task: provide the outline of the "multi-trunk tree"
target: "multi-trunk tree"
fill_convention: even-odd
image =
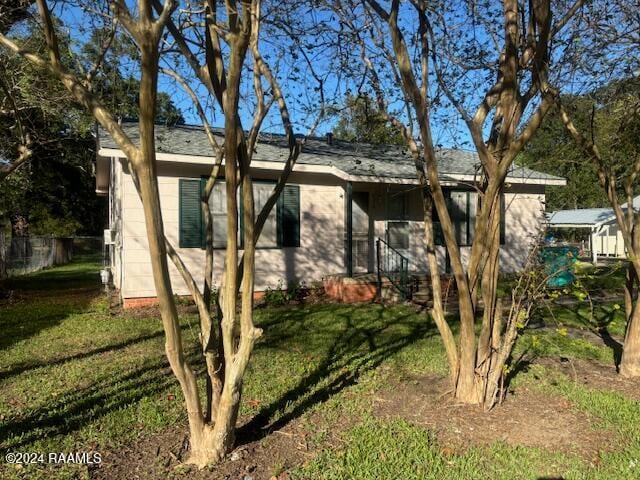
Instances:
[[[165,334],[166,355],[184,395],[190,432],[190,462],[201,466],[221,460],[233,447],[244,377],[254,346],[262,331],[253,323],[253,304],[255,248],[262,226],[279,195],[301,149],[301,141],[295,137],[287,105],[276,75],[261,52],[260,31],[263,14],[259,1],[226,2],[222,7],[212,0],[178,6],[174,1],[138,0],[136,9],[123,1],[77,3],[76,8],[93,18],[105,18],[105,30],[123,28],[137,46],[139,142],[134,143],[123,130],[103,99],[92,88],[92,81],[105,58],[111,42],[105,42],[94,64],[85,75],[78,75],[64,65],[48,1],[38,0],[37,5],[46,47],[46,57],[30,51],[8,36],[0,35],[0,46],[56,78],[111,136],[125,155],[143,207],[150,261]],[[154,126],[158,102],[158,75],[166,74],[184,88],[201,118],[213,150],[212,169],[202,200],[207,226],[206,279],[194,279],[177,252],[165,238],[157,176]],[[289,148],[289,154],[276,187],[260,212],[254,210],[251,162],[263,122],[273,104],[277,107]],[[203,396],[199,388],[197,370],[188,359],[169,274],[169,260],[174,262],[192,292],[200,317],[199,349],[206,367],[204,374],[207,386]],[[214,279],[212,265],[212,227],[208,212],[208,198],[217,180],[225,183],[227,209],[225,261],[223,274]],[[240,113],[243,83],[250,83],[253,112],[251,127],[245,132]],[[211,111],[205,110],[215,103],[224,120],[223,138],[215,136],[210,126]],[[159,65],[165,55],[173,55],[167,67]],[[221,287],[213,300],[212,287],[214,283]],[[243,239],[239,237],[241,220]]]
[[[556,93],[547,83],[552,57],[558,58],[563,52],[551,48],[581,5],[580,1],[565,7],[543,0],[523,4],[514,0],[499,2],[428,2],[420,0],[409,2],[368,0],[364,2],[326,3],[340,17],[341,31],[356,46],[353,50],[364,66],[362,84],[368,82],[383,112],[391,112],[387,119],[400,128],[413,155],[424,198],[425,235],[434,302],[431,313],[445,345],[456,399],[490,408],[498,401],[499,385],[519,331],[529,318],[527,308],[511,309],[504,319],[497,284],[500,273],[500,248],[501,198],[505,191],[506,179],[515,159],[539,127],[544,117],[555,101]],[[451,131],[465,128],[478,157],[477,177],[471,186],[477,193],[475,229],[469,255],[465,258],[458,243],[441,176],[433,130],[437,122],[449,122]],[[437,212],[458,294],[460,333],[457,342],[442,307],[439,271],[434,242],[432,210]],[[456,113],[462,120],[462,125],[449,121]],[[394,97],[387,94],[394,91],[402,93]],[[353,64],[353,57],[346,56],[348,63]]]

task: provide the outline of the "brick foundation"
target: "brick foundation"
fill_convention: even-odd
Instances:
[[[146,308],[158,305],[157,297],[136,297],[134,298],[123,298],[123,309],[129,309]],[[264,296],[264,291],[255,291],[254,294],[254,300],[261,300]],[[190,296],[183,296],[180,298],[190,299]]]
[[[133,309],[149,307],[154,306],[158,304],[157,297],[139,297],[135,298],[123,298],[123,309]]]
[[[325,278],[323,282],[325,293],[329,299],[344,303],[355,303],[370,302],[375,300],[377,295],[377,286],[376,282],[361,280],[357,280],[340,276],[331,276]]]
[[[341,275],[326,276],[323,282],[326,296],[333,301],[344,303],[359,303],[376,301],[377,295],[377,277],[372,274],[365,274],[352,278]],[[411,290],[417,302],[431,301],[430,280],[425,274],[411,274],[409,280]],[[446,275],[441,275],[441,286],[443,298],[453,298],[456,293],[456,285],[453,277]],[[392,285],[389,279],[382,277],[382,300],[387,301],[398,301],[398,292]]]

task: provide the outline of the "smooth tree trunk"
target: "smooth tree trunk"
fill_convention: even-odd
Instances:
[[[238,112],[242,72],[249,42],[260,20],[259,3],[245,1],[238,5],[226,4],[230,26],[229,50],[224,53],[215,39],[207,41],[209,69],[196,67],[205,86],[215,84],[220,88],[214,92],[225,115],[225,147],[216,158],[212,177],[217,176],[217,169],[224,155],[227,205],[227,244],[222,289],[215,303],[217,315],[210,315],[212,268],[206,268],[206,290],[202,292],[175,250],[165,237],[157,178],[154,127],[156,112],[160,38],[167,23],[181,48],[188,45],[170,18],[175,6],[171,0],[164,3],[142,0],[138,1],[137,18],[131,13],[126,2],[117,0],[112,3],[114,20],[120,22],[135,40],[140,52],[139,129],[139,146],[133,143],[114,117],[85,83],[66,69],[61,59],[52,19],[45,0],[37,0],[48,51],[48,60],[26,50],[0,34],[0,44],[58,79],[109,133],[128,159],[133,180],[142,202],[152,273],[165,334],[165,350],[171,368],[184,395],[190,434],[190,462],[202,467],[219,461],[234,448],[235,431],[242,393],[243,378],[255,343],[263,332],[253,325],[253,299],[256,232],[249,150]],[[179,318],[173,294],[167,259],[172,261],[191,290],[200,314],[202,354],[206,362],[207,390],[203,409],[196,375],[185,356]],[[282,187],[300,149],[290,127],[291,154],[278,187]],[[240,262],[238,234],[239,226],[237,193],[241,190],[244,227],[243,258]],[[208,21],[215,21],[216,2],[206,1],[206,7],[211,14]],[[260,121],[255,123],[254,139],[266,112],[260,112]],[[213,72],[216,81],[207,81],[205,72]],[[212,241],[210,221],[207,223],[208,243]],[[262,61],[260,69],[264,76],[269,67]],[[217,35],[217,29],[208,29],[208,35]],[[211,262],[211,249],[207,248],[207,261]],[[158,14],[154,20],[152,2]],[[276,191],[269,205],[275,204]],[[257,36],[253,48],[257,52]],[[189,61],[194,58],[183,52]],[[228,61],[227,73],[223,62]],[[212,184],[206,189],[210,195]],[[265,219],[268,212],[260,212]]]
[[[625,310],[627,322],[621,358],[619,368],[620,375],[627,377],[635,378],[640,377],[640,288],[638,288],[638,272],[640,270],[634,261],[630,261],[627,269],[625,289]]]
[[[637,297],[633,307],[631,316],[628,318],[623,351],[619,368],[619,372],[622,376],[629,377],[640,377],[640,303]]]

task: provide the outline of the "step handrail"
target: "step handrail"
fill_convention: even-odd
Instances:
[[[383,275],[388,278],[400,293],[402,300],[408,300],[411,296],[411,292],[409,287],[408,274],[409,259],[381,238],[377,238],[376,243],[376,259],[378,287],[378,297],[381,298],[382,294],[382,279]]]

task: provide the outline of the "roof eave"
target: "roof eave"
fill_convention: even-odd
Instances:
[[[296,163],[294,170],[298,172],[313,173],[323,173],[333,175],[346,181],[369,183],[390,183],[416,185],[420,183],[417,178],[398,177],[377,175],[367,175],[351,174],[334,166]],[[156,159],[160,161],[173,162],[187,162],[200,165],[211,165],[214,157],[156,152]],[[566,180],[561,178],[538,178],[518,176],[505,178],[507,183],[553,186],[566,186]],[[253,160],[252,167],[264,170],[280,170],[284,162],[276,162],[268,160]],[[449,180],[453,182],[473,182],[477,180],[477,176],[473,175],[450,173],[442,173],[443,180]],[[104,157],[127,158],[121,150],[109,148],[99,148],[98,155]],[[278,168],[274,168],[277,164]]]

